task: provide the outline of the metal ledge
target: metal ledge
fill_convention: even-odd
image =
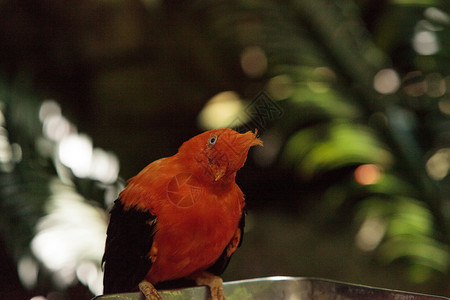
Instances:
[[[224,290],[227,300],[275,300],[279,299],[300,300],[369,300],[439,300],[450,299],[446,297],[435,296],[371,287],[328,280],[309,278],[277,276],[273,277],[260,278],[227,282],[224,283]],[[172,300],[189,300],[187,299],[205,300],[209,299],[209,290],[205,287],[193,287],[173,290],[160,290],[159,292],[163,299]],[[125,293],[123,294],[118,294],[94,297],[95,300],[144,300],[142,293]]]

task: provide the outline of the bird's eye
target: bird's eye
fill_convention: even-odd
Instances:
[[[217,140],[217,136],[216,135],[212,135],[209,139],[208,141],[208,145],[211,146],[215,144]]]

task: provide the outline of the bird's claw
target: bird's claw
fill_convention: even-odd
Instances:
[[[162,298],[157,291],[153,285],[149,282],[145,280],[143,280],[143,281],[139,283],[139,287],[140,291],[144,294],[146,300],[162,300]]]
[[[211,300],[225,300],[224,292],[222,286],[218,287],[211,287],[210,290],[211,296]]]
[[[202,273],[194,278],[197,285],[205,285],[209,287],[211,296],[211,300],[225,300],[225,297],[223,287],[223,283],[222,278],[219,277],[208,272],[202,272]]]

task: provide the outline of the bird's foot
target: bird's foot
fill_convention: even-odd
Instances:
[[[153,285],[149,282],[145,280],[144,280],[139,283],[139,287],[140,291],[144,294],[146,300],[162,300],[162,298],[157,291]]]
[[[223,287],[223,283],[222,278],[219,277],[208,272],[203,272],[193,278],[195,281],[197,285],[205,285],[209,287],[211,295],[211,300],[225,300],[224,292]]]

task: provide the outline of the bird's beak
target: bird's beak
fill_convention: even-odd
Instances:
[[[215,181],[217,181],[221,179],[226,173],[227,168],[224,165],[223,167],[219,167],[213,168],[214,178]]]

